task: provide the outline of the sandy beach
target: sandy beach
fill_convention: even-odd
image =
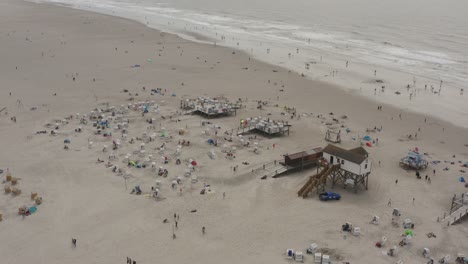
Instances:
[[[239,51],[218,46],[191,42],[129,20],[56,6],[12,0],[0,2],[0,136],[0,163],[2,188],[11,183],[4,181],[8,169],[17,179],[21,195],[0,194],[0,255],[3,263],[125,263],[127,256],[138,263],[288,263],[285,249],[292,248],[304,252],[306,263],[312,263],[312,256],[305,254],[306,249],[312,242],[328,252],[333,263],[397,263],[428,263],[421,253],[424,247],[430,248],[434,260],[450,255],[453,262],[459,252],[467,255],[468,221],[449,226],[436,220],[449,210],[452,196],[468,192],[458,178],[468,176],[460,165],[468,161],[468,129],[434,117],[410,112],[371,100],[328,83],[310,80],[288,70],[258,61]],[[315,194],[304,200],[296,193],[315,172],[315,168],[263,180],[251,171],[284,155],[326,145],[325,132],[330,126],[343,130],[341,147],[348,149],[360,147],[361,138],[367,134],[379,142],[366,148],[373,165],[368,190],[361,189],[356,193],[339,185],[326,190],[339,192],[342,196],[340,201],[321,202]],[[236,159],[226,159],[220,146],[208,145],[207,140],[238,128],[240,119],[259,116],[291,123],[290,135],[275,137],[255,136],[261,152],[255,155],[251,147],[225,142],[237,146]],[[122,139],[120,131],[112,130],[112,137],[103,137],[90,122],[82,125],[80,118],[98,109],[117,108],[146,101],[156,103],[144,117],[139,109],[127,109],[128,139]],[[234,116],[208,119],[195,115],[180,115],[180,100],[199,97],[227,97],[231,101],[242,100],[242,106]],[[163,127],[171,137],[163,140],[159,137],[145,145],[146,153],[154,155],[156,164],[169,170],[168,177],[159,177],[149,168],[128,167],[122,162],[126,153],[131,153],[142,143],[136,139],[146,133],[161,133]],[[197,160],[197,184],[183,176],[186,166],[175,165],[175,157],[163,165],[159,156],[174,154],[181,140],[191,140],[190,146],[182,146],[180,160]],[[417,146],[430,163],[418,180],[414,171],[403,170],[399,165],[400,159]],[[402,220],[409,218],[415,223],[413,243],[401,248],[398,244],[404,229],[391,224],[393,207],[402,210]],[[18,208],[35,204],[29,197],[33,191],[43,198],[35,213],[24,217],[18,215]],[[345,221],[361,228],[361,236],[353,236],[340,230]],[[126,180],[105,166],[108,161],[131,173]],[[161,199],[148,198],[155,180],[161,180]],[[395,244],[399,248],[398,255],[392,258],[381,253]],[[110,148],[114,139],[123,141],[120,149],[103,152],[104,144]],[[378,249],[375,244],[383,235],[389,239],[386,246]],[[144,195],[129,194],[135,185],[140,185]],[[380,225],[368,224],[374,215],[381,217]],[[296,115],[292,119],[284,107],[296,108]],[[182,183],[171,189],[171,182],[181,175]],[[211,192],[201,196],[204,185],[210,185]],[[257,108],[259,99],[266,103],[262,109]],[[116,154],[116,160],[107,160],[111,152]],[[77,247],[72,247],[71,238],[77,239]],[[217,154],[213,160],[209,156],[211,149]],[[430,183],[423,178],[426,174],[432,179]],[[437,238],[427,238],[431,231]],[[154,118],[152,126],[145,121]],[[127,143],[134,136],[136,143]],[[164,152],[159,151],[165,141]],[[213,124],[202,125],[203,120]],[[81,125],[82,132],[75,131]]]

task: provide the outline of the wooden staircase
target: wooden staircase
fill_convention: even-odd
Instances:
[[[307,198],[308,194],[316,187],[318,192],[320,186],[325,186],[327,178],[335,169],[339,168],[339,165],[334,165],[332,166],[328,166],[324,168],[323,168],[321,172],[315,175],[310,176],[308,180],[298,192],[298,196],[302,196],[303,198]]]

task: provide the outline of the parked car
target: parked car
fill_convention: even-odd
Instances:
[[[329,192],[319,193],[319,199],[322,201],[335,200],[339,200],[341,199],[341,195],[339,193]]]

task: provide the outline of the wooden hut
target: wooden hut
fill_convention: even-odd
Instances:
[[[295,166],[300,164],[303,163],[318,162],[318,160],[322,157],[323,153],[323,149],[320,147],[318,147],[313,149],[292,154],[285,155],[284,160],[285,165],[290,166]]]

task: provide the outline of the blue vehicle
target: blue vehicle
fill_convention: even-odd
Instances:
[[[319,193],[319,199],[322,201],[335,200],[339,200],[341,199],[341,195],[339,193],[329,192]]]

